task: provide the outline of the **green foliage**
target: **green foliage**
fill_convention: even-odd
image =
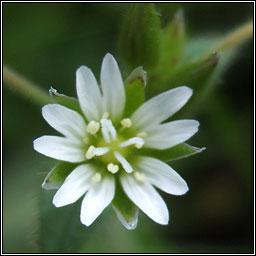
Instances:
[[[53,191],[47,191],[43,190],[41,194],[40,213],[40,228],[39,245],[43,253],[69,253],[77,251],[80,247],[86,240],[87,236],[86,227],[81,224],[79,214],[80,216],[81,200],[73,204],[66,207],[60,209],[53,206],[52,200],[54,193]]]
[[[147,156],[151,156],[156,158],[165,162],[170,161],[177,160],[183,158],[202,152],[206,148],[198,148],[190,145],[186,143],[182,143],[171,148],[163,150],[151,149],[141,149],[140,153],[143,155]]]
[[[159,47],[160,25],[160,19],[159,15],[156,11],[154,5],[150,3],[138,3],[136,4],[132,4],[128,11],[123,23],[121,30],[119,41],[119,47],[120,53],[126,65],[128,70],[130,70],[134,67],[141,65],[148,71],[152,69],[156,64],[158,60],[159,56]]]
[[[42,185],[43,188],[48,190],[51,189],[55,189],[59,188],[66,178],[74,169],[77,165],[77,164],[70,163],[66,162],[60,162],[48,173]]]

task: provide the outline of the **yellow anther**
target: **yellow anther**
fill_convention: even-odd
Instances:
[[[109,113],[108,112],[104,112],[102,116],[102,118],[107,119],[109,117]]]
[[[144,139],[145,138],[147,137],[147,133],[145,132],[141,132],[136,135],[137,136]]]
[[[98,122],[94,121],[90,121],[90,122],[87,126],[87,132],[91,134],[96,134],[98,131],[100,127],[100,124]]]
[[[142,148],[143,144],[136,143],[135,146],[138,150],[139,149]]]
[[[131,119],[127,118],[121,120],[121,124],[124,128],[128,128],[132,126],[132,122]]]
[[[102,177],[100,173],[96,172],[92,177],[92,179],[91,177],[92,181],[96,183],[101,181]]]
[[[146,181],[146,177],[143,173],[139,172],[136,171],[134,174],[134,176],[136,179],[137,180],[140,182],[144,183]]]
[[[87,159],[90,159],[94,157],[95,155],[94,150],[95,148],[92,144],[87,151],[86,156]]]
[[[107,166],[108,171],[114,174],[118,172],[119,168],[119,166],[112,163],[109,163]]]

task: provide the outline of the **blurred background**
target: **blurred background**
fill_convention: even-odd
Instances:
[[[168,226],[160,226],[140,212],[137,229],[129,232],[120,224],[111,207],[107,208],[91,227],[79,226],[79,237],[83,239],[82,246],[71,252],[96,253],[253,253],[254,229],[254,203],[253,144],[253,96],[254,89],[253,42],[252,38],[244,43],[215,88],[214,93],[188,118],[200,120],[200,131],[189,141],[191,145],[208,148],[202,154],[169,163],[188,183],[190,190],[186,195],[178,197],[162,193],[170,212],[170,222]],[[108,51],[118,58],[117,43],[120,30],[120,24],[130,4],[96,3],[3,3],[3,62],[38,85],[46,91],[52,86],[61,93],[76,97],[75,86],[75,71],[81,65],[88,65],[98,78],[103,57]],[[3,252],[8,253],[27,253],[40,252],[40,227],[48,225],[47,221],[40,219],[39,202],[42,197],[42,182],[47,173],[57,162],[35,152],[32,145],[33,140],[42,135],[55,133],[41,117],[41,109],[3,86]],[[253,18],[253,3],[166,3],[154,5],[161,16],[163,24],[167,23],[179,7],[183,9],[188,38],[199,35],[221,35]],[[49,200],[50,210],[59,215],[65,215],[75,205],[56,210]],[[52,235],[68,232],[57,225]],[[154,96],[154,91],[147,91],[148,98]],[[128,76],[119,60],[124,77]],[[51,199],[53,193],[46,190],[47,196]]]

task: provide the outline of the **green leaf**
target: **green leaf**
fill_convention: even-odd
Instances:
[[[43,188],[47,190],[54,189],[58,189],[64,181],[68,175],[72,172],[77,165],[77,164],[70,163],[66,162],[60,162],[49,172],[44,181],[42,185]]]
[[[58,93],[57,90],[51,87],[49,91],[49,93],[53,103],[57,103],[73,110],[79,113],[84,117],[84,116],[81,110],[78,99],[74,98],[75,97],[70,97],[63,94]]]
[[[159,15],[156,11],[152,3],[139,3],[135,4],[132,4],[125,17],[121,30],[119,41],[119,49],[122,57],[129,70],[133,67],[141,65],[147,70],[155,66],[158,60],[159,54],[159,43],[160,23],[160,19]]]
[[[167,69],[169,73],[173,68],[175,66],[180,63],[181,59],[183,58],[185,46],[185,35],[184,22],[184,18],[182,10],[179,10],[174,16],[174,17],[173,21],[162,30],[160,36],[160,55],[159,62],[158,67],[159,65],[160,70]]]
[[[57,208],[52,204],[52,199],[54,195],[55,191],[48,191],[42,190],[40,205],[40,229],[39,244],[43,253],[73,253],[77,251],[81,246],[88,238],[87,228],[81,224],[80,220],[80,216],[81,200],[71,205],[65,207]]]
[[[123,225],[128,229],[131,230],[136,228],[138,219],[138,214],[139,210],[138,210],[137,206],[134,205],[126,195],[123,190],[119,182],[116,182],[116,191],[114,200],[112,201],[112,205],[116,213],[118,218]]]
[[[151,156],[156,158],[165,162],[170,161],[177,160],[183,158],[188,157],[195,154],[199,153],[206,149],[205,147],[201,148],[198,148],[190,145],[186,143],[182,143],[180,144],[175,146],[171,148],[163,150],[151,149],[144,148],[140,150],[140,152],[142,155]]]
[[[126,96],[126,104],[124,114],[125,117],[129,117],[140,105],[144,103],[144,85],[140,79],[137,79],[125,86]]]

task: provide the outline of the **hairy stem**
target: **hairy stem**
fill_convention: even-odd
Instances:
[[[9,88],[16,93],[20,94],[20,95],[34,103],[41,105],[41,106],[50,103],[50,98],[48,94],[32,82],[23,77],[14,71],[10,68],[3,66],[3,82],[5,86]]]
[[[250,22],[240,27],[229,34],[222,40],[219,43],[215,49],[217,51],[223,51],[230,48],[235,46],[241,43],[253,35],[253,22]]]

